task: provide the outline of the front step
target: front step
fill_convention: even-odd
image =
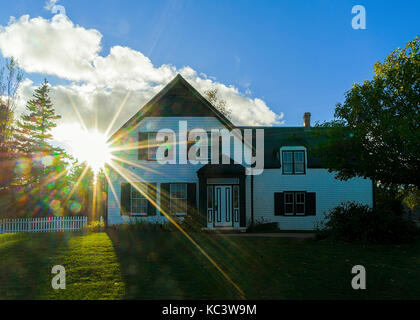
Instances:
[[[207,232],[223,234],[241,233],[245,233],[247,228],[242,227],[242,228],[223,227],[219,227],[215,228],[202,228],[203,231],[207,231]]]

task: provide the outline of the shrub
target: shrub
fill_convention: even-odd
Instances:
[[[105,229],[105,225],[103,221],[100,221],[96,220],[89,223],[88,224],[84,229],[85,231],[90,232],[101,232]]]
[[[347,202],[332,209],[326,217],[326,221],[323,227],[318,230],[318,238],[323,238],[327,237],[333,240],[339,240],[353,242],[359,242],[389,244],[396,244],[414,241],[419,235],[419,230],[412,222],[404,220],[400,215],[393,212],[392,209],[383,207],[373,209],[368,206],[359,204],[352,202]]]
[[[200,233],[203,232],[203,226],[205,222],[204,220],[203,222],[203,215],[193,213],[187,215],[183,217],[183,219],[179,221],[180,226],[185,230],[191,232],[196,232]]]
[[[139,220],[131,220],[129,223],[119,224],[109,226],[109,229],[116,231],[128,231],[145,233],[148,232],[162,232],[173,231],[174,227],[171,226],[169,222],[161,223],[151,222],[143,220],[138,219]]]
[[[403,215],[404,209],[402,202],[399,195],[399,191],[397,188],[393,187],[379,186],[375,186],[375,209],[380,210],[387,210],[392,212],[398,215]]]

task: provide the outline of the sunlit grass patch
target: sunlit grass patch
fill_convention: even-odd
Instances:
[[[129,227],[112,229],[104,233],[80,232],[0,235],[0,299],[240,299],[237,292],[205,257],[178,231],[147,231]],[[395,246],[389,245],[366,245],[295,239],[215,236],[211,234],[191,233],[194,239],[220,267],[243,291],[248,299],[420,299],[420,243]],[[367,290],[353,290],[351,286],[351,268],[358,263],[366,267],[367,273]],[[66,270],[66,290],[55,290],[51,289],[52,265],[63,265]]]
[[[63,265],[66,269],[66,290],[55,290],[50,287],[41,298],[56,299],[118,299],[123,297],[125,290],[125,286],[122,280],[120,268],[115,253],[113,245],[106,233],[90,233],[86,235],[78,235],[70,240],[67,247],[59,251],[57,255],[52,260],[52,264]]]

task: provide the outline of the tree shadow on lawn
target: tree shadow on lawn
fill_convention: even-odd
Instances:
[[[279,299],[291,297],[290,289],[294,287],[293,280],[282,268],[282,264],[287,262],[289,251],[302,245],[303,240],[289,239],[265,238],[233,237],[202,233],[188,233],[242,291],[243,295],[209,261],[183,234],[177,231],[148,231],[138,230],[127,228],[108,229],[107,233],[112,240],[120,264],[123,277],[126,284],[126,299]]]
[[[336,243],[312,240],[296,241],[277,241],[273,239],[265,239],[262,253],[271,253],[267,260],[271,266],[264,271],[271,280],[260,294],[267,299],[279,299],[312,300],[326,299],[330,300],[349,299],[363,300],[370,299],[420,299],[420,243],[404,245],[379,245]],[[363,265],[366,269],[366,290],[354,290],[350,284],[355,274],[350,273],[354,265]],[[248,246],[257,252],[259,250],[254,242],[250,242]]]
[[[402,246],[382,246],[355,244],[329,243],[312,240],[267,238],[231,237],[196,233],[190,234],[218,265],[240,288],[248,299],[418,299],[420,295],[420,243]],[[240,299],[238,292],[204,256],[179,232],[145,232],[123,229],[107,231],[114,245],[126,287],[125,299]],[[351,281],[354,276],[351,272],[352,267],[358,264],[365,265],[367,272],[367,290],[354,290],[351,286]]]
[[[66,247],[68,242],[72,235],[68,233],[21,233],[17,234],[5,234],[0,236],[0,299],[38,299],[42,294],[45,287],[51,287],[51,270],[53,266],[52,259],[61,248]]]
[[[239,293],[206,258],[184,235],[177,231],[143,231],[127,228],[109,229],[107,232],[114,245],[115,251],[117,255],[126,287],[125,299],[237,299],[241,298]],[[220,256],[216,256],[215,252],[206,247],[206,252],[215,259],[217,264],[221,263]]]
[[[420,243],[416,243],[401,245],[382,245],[349,243],[313,242],[308,246],[291,254],[290,262],[296,266],[292,272],[295,285],[308,288],[306,292],[302,291],[296,299],[354,299],[358,300],[391,299],[420,299]],[[366,273],[366,290],[354,290],[350,284],[355,274],[350,273],[354,265],[361,265],[365,267]],[[307,292],[316,292],[318,296],[310,296]],[[312,265],[308,270],[304,265]],[[300,277],[295,276],[299,273]]]

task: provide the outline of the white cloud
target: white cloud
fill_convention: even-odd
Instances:
[[[52,16],[52,19],[34,18],[25,15],[17,19],[11,19],[7,26],[0,26],[0,51],[4,57],[14,56],[26,72],[55,76],[69,81],[69,85],[54,85],[51,89],[51,96],[59,114],[63,116],[61,123],[72,123],[79,121],[70,101],[76,105],[88,127],[91,128],[97,124],[100,129],[104,130],[110,121],[128,92],[130,93],[126,105],[115,123],[114,130],[119,127],[178,73],[182,74],[200,93],[212,87],[217,87],[221,96],[233,110],[233,123],[243,125],[271,125],[280,123],[283,115],[274,113],[262,99],[251,97],[240,92],[237,88],[219,83],[214,78],[198,73],[188,66],[180,68],[167,64],[155,67],[150,59],[140,52],[127,47],[113,46],[107,56],[100,56],[102,35],[96,29],[89,29],[76,25],[63,14]],[[34,85],[30,79],[26,79],[20,90],[22,103],[31,96]],[[55,5],[57,1],[52,0],[47,3],[48,7]]]
[[[50,0],[46,1],[44,8],[47,10],[51,10],[56,4],[59,1],[57,0]]]

